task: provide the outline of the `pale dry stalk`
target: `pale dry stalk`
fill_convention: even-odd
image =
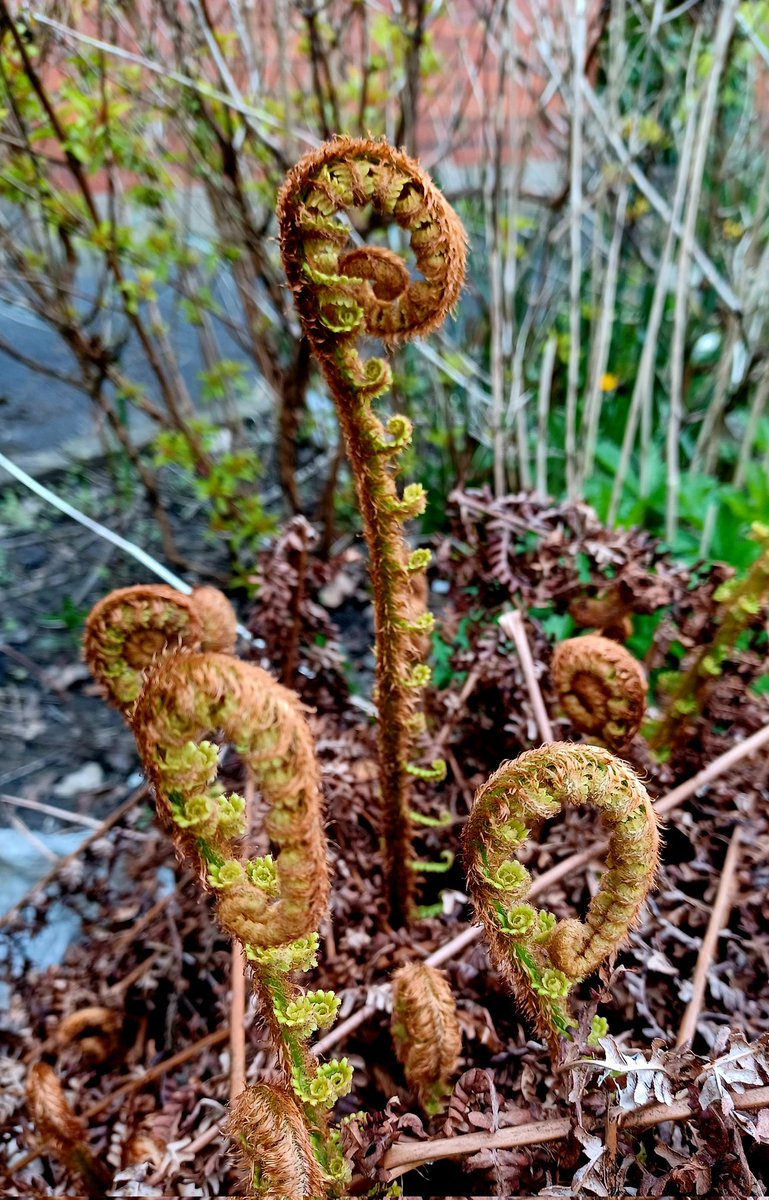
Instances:
[[[659,333],[662,325],[669,288],[669,272],[689,178],[698,110],[698,105],[693,99],[690,103],[681,148],[675,187],[664,246],[657,270],[652,302],[643,341],[643,345],[624,431],[619,463],[614,481],[607,521],[612,526],[616,520],[640,419],[644,426],[644,444],[651,439],[651,411]],[[692,96],[692,76],[698,59],[700,43],[700,29],[698,25],[694,35],[687,70],[685,95]],[[646,494],[648,487],[649,464],[644,462],[642,450],[641,473],[641,493]]]
[[[526,686],[530,697],[535,718],[542,742],[553,742],[553,731],[538,682],[532,654],[521,613],[517,610],[500,616],[499,624],[504,633],[514,641],[520,660]]]
[[[669,224],[677,237],[683,237],[683,227],[680,219],[675,218],[669,205],[638,164],[618,132],[612,127],[605,109],[589,81],[585,78],[583,85],[585,99],[603,138],[615,153],[620,164],[627,169],[633,182],[644,197],[663,220]],[[713,261],[695,239],[691,245],[691,255],[727,310],[740,314],[743,307],[742,302],[727,279],[722,275]],[[571,98],[565,93],[566,103]]]
[[[548,498],[548,429],[553,373],[558,342],[555,334],[550,334],[543,349],[538,396],[538,422],[536,456],[536,491],[541,498]]]
[[[733,833],[724,863],[717,892],[708,926],[700,948],[692,983],[692,995],[684,1014],[676,1041],[677,1046],[691,1043],[694,1039],[707,985],[708,973],[716,952],[719,936],[727,925],[732,904],[737,870],[739,864],[741,832],[738,826]]]
[[[667,435],[667,474],[666,537],[669,544],[673,543],[677,532],[680,483],[680,441],[684,412],[684,364],[691,268],[694,241],[712,129],[717,110],[720,82],[727,60],[740,0],[722,0],[710,65],[695,143],[688,200],[677,268],[673,333],[671,354],[670,407]]]
[[[242,945],[239,941],[233,940],[231,955],[230,1053],[230,1104],[245,1089],[246,1078],[245,1029],[246,987],[247,963]],[[246,829],[250,831],[254,801],[254,782],[252,770],[246,768],[244,788],[245,811],[244,812]]]
[[[617,286],[619,278],[620,256],[624,234],[629,192],[628,183],[623,183],[618,196],[614,218],[614,226],[603,286],[603,293],[599,305],[600,313],[597,336],[594,348],[594,359],[583,420],[584,449],[580,464],[580,492],[593,472],[604,392],[604,377],[607,371],[615,316]]]
[[[497,1130],[491,1133],[470,1134],[424,1141],[401,1141],[386,1152],[381,1164],[391,1180],[428,1162],[474,1154],[486,1149],[509,1149],[529,1145],[538,1145],[567,1138],[572,1131],[573,1123],[572,1118],[553,1118]],[[695,1114],[692,1107],[687,1101],[679,1101],[670,1105],[655,1103],[625,1114],[619,1125],[622,1130],[641,1132],[663,1122],[688,1120]],[[733,1096],[735,1108],[742,1112],[759,1110],[769,1105],[769,1087],[760,1087]],[[587,1129],[601,1127],[592,1121],[585,1122]]]
[[[568,494],[571,499],[577,498],[579,488],[577,450],[577,407],[579,384],[581,339],[582,227],[583,116],[587,26],[586,0],[573,0],[572,39],[572,76],[569,203],[570,207],[570,273],[569,296],[570,327],[566,407],[566,466]]]

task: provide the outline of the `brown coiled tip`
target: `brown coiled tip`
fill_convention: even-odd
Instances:
[[[304,264],[306,245],[326,243],[335,250],[333,268],[323,273],[328,280],[349,274],[366,281],[367,288],[355,297],[364,307],[370,332],[391,341],[423,336],[438,327],[457,303],[466,276],[467,236],[458,216],[419,162],[382,140],[338,136],[304,156],[288,174],[277,201],[284,266],[311,338],[322,332],[318,322],[316,284],[308,285]],[[328,220],[343,208],[365,207],[368,203],[409,231],[421,278],[412,279],[391,251],[377,247],[366,247],[340,254],[347,239]]]
[[[70,1013],[61,1020],[55,1032],[55,1043],[60,1049],[73,1044],[90,1061],[96,1063],[106,1062],[117,1049],[122,1022],[122,1014],[102,1006],[88,1006]]]
[[[183,646],[200,646],[202,627],[190,598],[166,585],[137,585],[111,592],[94,606],[86,621],[84,641],[84,657],[93,675],[106,691],[109,700],[127,716],[138,698],[148,669],[167,653]]]
[[[190,596],[162,583],[134,586],[113,591],[96,604],[87,618],[84,639],[84,657],[93,675],[106,691],[108,698],[129,720],[149,670],[165,656],[183,649],[233,652],[237,635],[237,617],[228,600],[218,589],[208,586],[197,587]]]
[[[624,647],[612,640],[596,633],[560,642],[555,649],[552,662],[552,678],[564,710],[578,729],[601,740],[613,750],[621,749],[635,736],[645,716],[648,685],[642,666]]]
[[[159,808],[172,827],[178,849],[197,863],[203,880],[218,896],[218,915],[225,928],[244,943],[259,947],[278,946],[310,935],[328,907],[329,881],[320,773],[306,712],[297,696],[261,668],[228,655],[212,652],[181,652],[165,658],[149,675],[131,720],[139,749],[156,792]],[[232,825],[231,802],[217,785],[218,759],[210,738],[232,742],[260,788],[267,810],[265,828],[276,848],[274,891],[251,879],[236,844],[244,829]],[[218,866],[229,873],[219,879]]]

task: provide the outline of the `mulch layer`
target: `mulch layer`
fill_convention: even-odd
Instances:
[[[617,960],[578,987],[574,1007],[581,1023],[561,1065],[555,1066],[492,969],[481,937],[445,963],[463,1031],[462,1058],[444,1114],[428,1119],[409,1092],[392,1048],[388,980],[398,966],[428,957],[474,921],[457,844],[476,789],[498,765],[540,741],[519,657],[496,621],[512,604],[523,611],[539,682],[558,740],[580,740],[559,708],[548,672],[555,641],[579,632],[586,602],[611,594],[633,623],[627,646],[643,661],[652,682],[712,635],[718,606],[713,594],[730,572],[719,565],[684,570],[640,531],[607,531],[586,507],[462,493],[454,498],[452,530],[434,546],[430,603],[439,616],[424,757],[446,756],[446,783],[414,785],[414,808],[443,822],[418,829],[417,857],[444,870],[423,873],[419,902],[432,912],[395,931],[384,920],[379,848],[375,738],[367,688],[372,666],[364,558],[353,548],[326,564],[313,558],[311,533],[295,522],[263,559],[261,594],[248,619],[256,641],[242,652],[290,680],[310,706],[324,780],[333,882],[331,909],[310,986],[334,989],[342,998],[340,1021],[367,1005],[374,1011],[334,1049],[355,1067],[354,1089],[334,1114],[368,1113],[346,1138],[360,1191],[386,1176],[388,1150],[406,1140],[498,1132],[550,1119],[569,1118],[569,1136],[434,1162],[402,1177],[404,1195],[499,1196],[758,1196],[769,1186],[769,1107],[747,1110],[734,1100],[769,1083],[769,818],[769,754],[758,753],[676,808],[666,822],[659,884]],[[54,1066],[94,1154],[114,1179],[108,1195],[222,1196],[242,1193],[244,1172],[225,1133],[228,1101],[231,952],[196,881],[178,863],[138,778],[128,735],[78,671],[75,640],[58,649],[59,695],[31,640],[13,647],[34,666],[21,681],[6,674],[4,723],[31,721],[30,707],[9,715],[10,693],[29,706],[33,686],[47,692],[41,719],[62,726],[51,746],[54,773],[33,775],[38,800],[60,772],[95,760],[104,768],[99,817],[123,803],[125,813],[38,887],[4,929],[7,1008],[1,1018],[0,1125],[8,1196],[68,1195],[83,1189],[50,1146],[41,1147],[25,1103],[26,1072],[41,1059]],[[751,686],[766,667],[767,641],[764,613],[678,733],[669,758],[659,762],[639,734],[624,754],[657,798],[769,723],[769,697]],[[740,830],[731,907],[719,932],[691,1045],[676,1047],[731,837]],[[533,878],[600,837],[594,812],[575,809],[557,818],[525,853]],[[82,932],[59,965],[35,968],[28,940],[60,915],[63,906],[78,916]],[[583,913],[599,882],[600,860],[568,875],[539,900],[559,917]],[[246,1034],[248,1081],[275,1078],[275,1060],[257,1013],[250,1008]],[[674,1105],[686,1101],[688,1116],[643,1127],[636,1115],[649,1104]],[[40,749],[29,745],[5,766],[23,796],[23,767]],[[610,1032],[597,1049],[585,1044],[594,1013],[607,1017]],[[123,566],[108,586],[144,580]],[[252,848],[264,853],[257,802]],[[94,563],[85,602],[104,581]],[[240,768],[233,754],[229,772],[237,786]]]

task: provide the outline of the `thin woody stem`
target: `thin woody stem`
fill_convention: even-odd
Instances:
[[[230,1053],[230,1103],[232,1103],[245,1087],[246,1075],[245,1032],[244,1022],[246,1001],[246,980],[247,962],[241,943],[234,939],[231,951]],[[250,831],[254,801],[254,780],[252,771],[247,768],[244,789],[245,811],[244,811],[246,830]]]
[[[473,1154],[485,1149],[508,1149],[529,1145],[539,1145],[569,1137],[573,1127],[572,1118],[551,1118],[497,1130],[488,1134],[470,1134],[419,1142],[402,1140],[385,1153],[381,1165],[388,1173],[388,1181],[429,1162]],[[679,1101],[670,1105],[655,1103],[622,1115],[619,1127],[623,1130],[641,1132],[663,1122],[689,1120],[695,1111],[687,1101]],[[743,1112],[760,1110],[769,1104],[769,1086],[750,1090],[732,1097],[736,1109]],[[586,1128],[600,1128],[600,1120],[596,1123],[585,1117]]]
[[[676,1041],[677,1047],[692,1042],[694,1038],[707,984],[708,973],[715,954],[719,936],[727,924],[732,903],[737,869],[739,864],[741,832],[738,826],[733,833],[724,863],[711,915],[698,957],[692,984],[692,995],[683,1017]]]

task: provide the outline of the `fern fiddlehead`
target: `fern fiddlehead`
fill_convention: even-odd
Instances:
[[[635,921],[655,878],[659,853],[658,821],[645,789],[631,768],[603,748],[563,743],[554,743],[522,753],[516,760],[503,764],[479,790],[465,830],[464,848],[469,884],[477,913],[484,924],[493,960],[514,991],[519,1003],[558,1056],[560,1034],[567,1034],[571,1021],[566,1001],[571,988],[593,971],[622,941]],[[610,835],[607,869],[583,923],[575,918],[558,922],[553,914],[525,903],[532,880],[528,871],[515,857],[516,851],[565,805],[595,805]]]
[[[271,1196],[273,1159],[264,1147],[280,1141],[300,1118],[314,1156],[305,1178],[309,1188],[321,1174],[330,1181],[324,1195],[347,1178],[333,1131],[328,1131],[328,1111],[352,1087],[352,1069],[346,1059],[319,1064],[308,1046],[313,1033],[334,1022],[340,1002],[332,992],[300,989],[291,976],[316,964],[317,927],[327,908],[329,885],[319,772],[311,734],[300,699],[258,667],[221,654],[181,652],[162,661],[148,679],[133,715],[134,732],[159,802],[183,856],[195,862],[205,887],[217,897],[217,915],[222,926],[243,943],[262,1011],[283,1068],[286,1092],[244,1097],[234,1116],[241,1144],[253,1172],[265,1176],[265,1194]],[[218,748],[207,739],[214,731],[231,743],[256,779],[269,810],[264,826],[278,853],[243,862],[234,852],[234,841],[244,833],[244,799],[225,794],[217,782]],[[253,1128],[250,1139],[240,1135],[249,1112],[259,1115],[266,1129]],[[295,1145],[294,1164],[298,1171],[307,1157],[305,1148]]]
[[[329,887],[319,774],[311,736],[299,699],[259,667],[222,654],[184,651],[164,659],[149,676],[132,716],[134,732],[162,812],[173,831],[174,841],[184,857],[195,862],[205,887],[217,896],[217,912],[223,927],[247,946],[275,947],[310,935],[326,910]],[[245,832],[243,797],[225,794],[218,782],[218,748],[209,738],[218,732],[233,745],[254,775],[270,808],[265,825],[272,842],[279,848],[278,856],[245,862],[235,855],[235,843]]]
[[[400,495],[396,486],[399,456],[411,440],[411,424],[405,416],[392,416],[384,426],[371,403],[391,386],[391,368],[383,358],[362,359],[357,348],[358,339],[367,334],[392,343],[426,334],[440,325],[457,300],[465,275],[465,233],[455,213],[416,162],[382,142],[340,137],[303,158],[289,174],[278,201],[283,263],[307,335],[333,395],[355,481],[369,552],[375,611],[377,670],[378,737],[387,896],[391,921],[400,922],[408,913],[415,885],[410,865],[412,833],[409,814],[410,748],[419,720],[417,696],[429,677],[428,669],[418,662],[419,636],[429,631],[430,616],[417,606],[410,578],[427,567],[429,553],[418,550],[411,553],[404,534],[404,523],[424,511],[426,496],[421,484],[409,484]],[[348,250],[350,230],[339,214],[367,206],[409,231],[419,277],[412,279],[404,262],[393,251],[375,246]]]
[[[407,1081],[428,1114],[433,1115],[441,1111],[443,1100],[449,1090],[449,1080],[455,1069],[461,1047],[461,1035],[454,996],[447,980],[441,972],[424,963],[414,963],[400,968],[393,976],[393,1009],[392,1030],[398,1059],[402,1063]]]
[[[166,585],[138,585],[113,591],[95,605],[86,622],[84,656],[92,673],[105,689],[110,702],[128,717],[141,691],[147,672],[161,656],[182,648],[233,651],[236,641],[236,616],[227,598],[215,588],[206,586],[195,589],[189,597]]]
[[[563,709],[577,728],[601,740],[613,750],[619,750],[635,736],[644,718],[648,685],[642,666],[625,648],[613,640],[596,634],[590,634],[560,642],[555,648],[552,661],[552,677]]]
[[[243,943],[252,971],[253,984],[284,1072],[281,1088],[247,1089],[233,1115],[233,1130],[249,1163],[258,1193],[273,1196],[282,1179],[276,1146],[284,1134],[293,1145],[296,1121],[304,1139],[301,1150],[287,1156],[311,1190],[297,1195],[338,1195],[350,1177],[336,1131],[328,1129],[328,1112],[352,1084],[352,1069],[346,1059],[319,1063],[308,1046],[313,1033],[333,1023],[340,1003],[333,992],[301,989],[292,976],[315,965],[319,939],[316,929],[326,910],[329,888],[319,770],[304,709],[297,696],[258,667],[214,651],[197,652],[188,647],[199,642],[227,645],[235,631],[218,593],[206,595],[196,609],[171,589],[126,589],[142,615],[126,621],[126,600],[121,592],[99,605],[89,621],[88,657],[116,645],[131,685],[142,688],[137,700],[125,704],[125,714],[132,727],[160,809],[182,857],[195,866],[206,890],[215,894],[220,925]],[[277,853],[247,861],[235,846],[245,832],[245,799],[227,793],[217,781],[219,756],[213,736],[231,743],[254,775],[269,809],[264,826]],[[126,629],[142,631],[139,644],[132,640],[131,663],[125,663]],[[243,1133],[249,1111],[265,1125]],[[147,629],[161,636],[146,639]]]

